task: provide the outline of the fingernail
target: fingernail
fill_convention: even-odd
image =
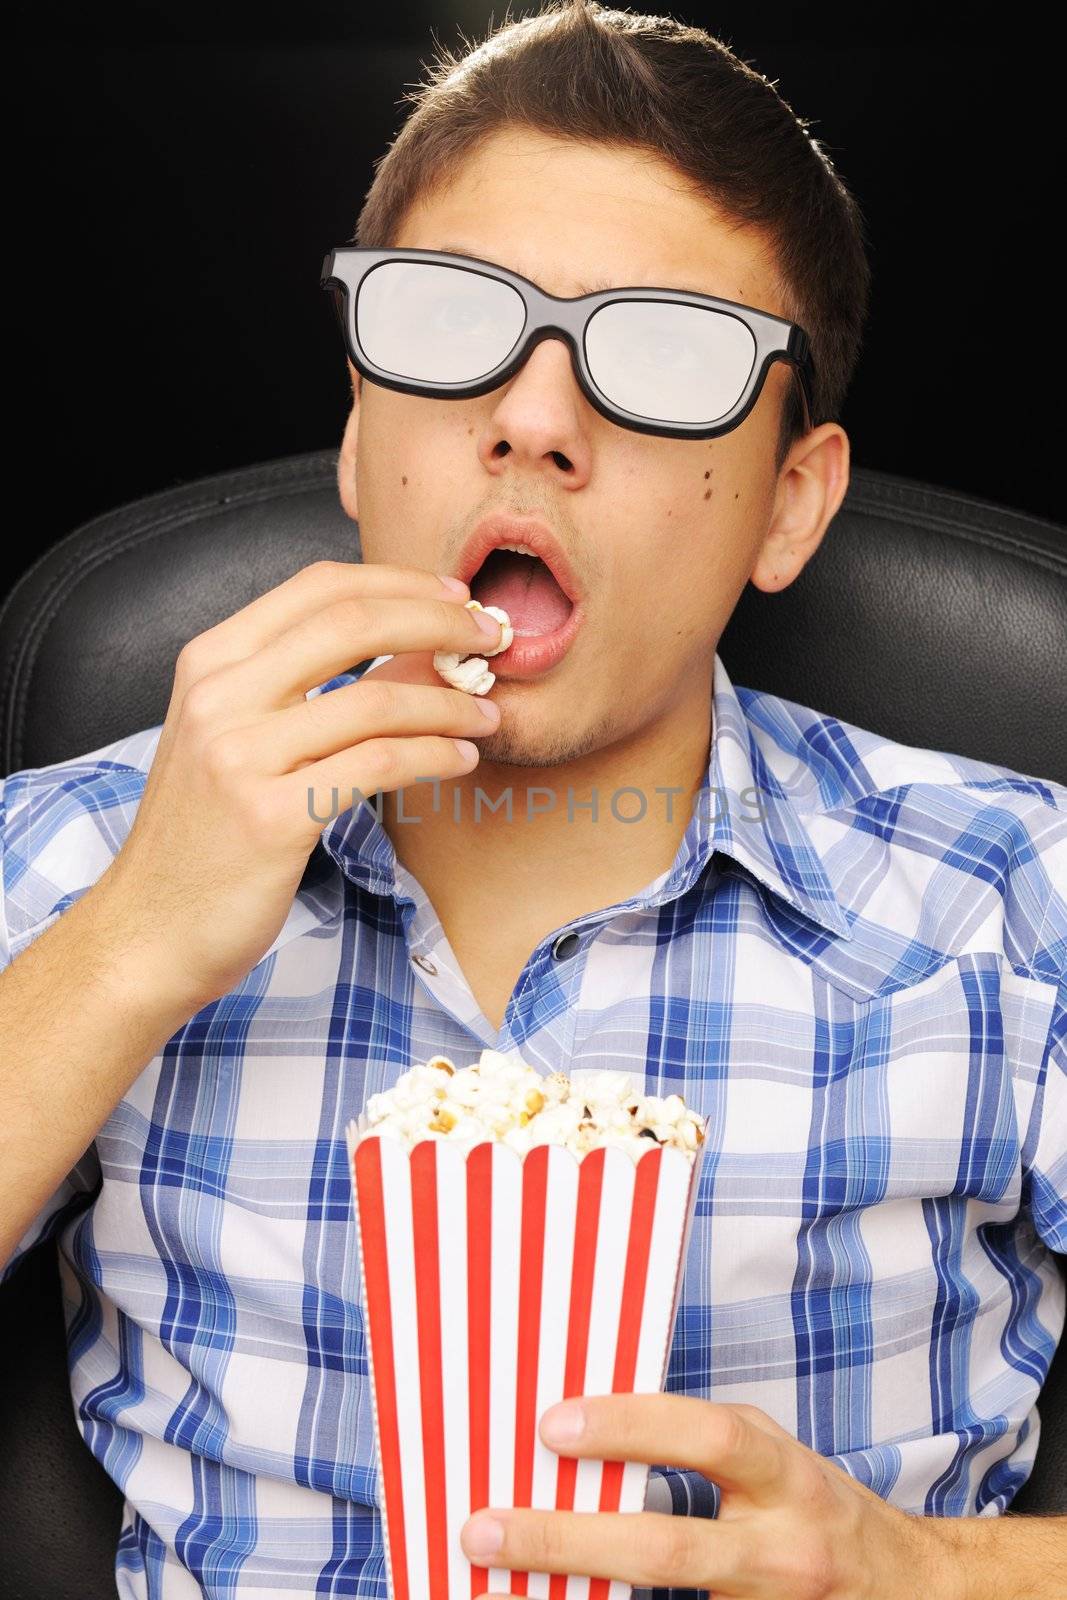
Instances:
[[[583,1409],[579,1404],[563,1402],[549,1409],[542,1418],[541,1431],[543,1441],[550,1446],[571,1444],[577,1441],[585,1430],[585,1418]]]
[[[468,1523],[463,1530],[461,1542],[468,1556],[483,1562],[497,1553],[501,1547],[504,1537],[504,1528],[499,1522],[489,1516],[475,1515]]]
[[[473,761],[479,757],[479,751],[477,745],[469,740],[456,738],[452,741],[463,758],[468,761]]]
[[[500,715],[500,709],[496,703],[481,697],[475,697],[475,702],[478,708],[486,718],[495,724],[499,721]]]
[[[481,630],[498,637],[500,631],[500,623],[493,617],[483,610],[471,612]]]
[[[462,594],[467,594],[467,585],[460,580],[449,575],[442,574],[438,574],[440,580],[450,591]]]

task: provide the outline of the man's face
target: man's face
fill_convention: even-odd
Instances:
[[[585,620],[566,656],[537,678],[498,678],[491,693],[502,709],[501,727],[478,741],[483,760],[541,767],[566,762],[686,713],[707,717],[713,660],[719,637],[748,578],[772,585],[768,533],[780,483],[774,460],[782,401],[793,379],[784,363],[774,363],[758,401],[741,426],[714,440],[683,440],[640,434],[613,424],[588,403],[575,378],[567,345],[553,337],[538,344],[515,376],[487,395],[467,400],[442,400],[399,393],[359,380],[339,466],[342,502],[359,521],[364,559],[455,572],[466,537],[494,510],[536,517],[552,528],[585,592]],[[457,248],[516,271],[556,296],[572,296],[592,282],[692,288],[783,315],[762,238],[723,220],[708,202],[687,192],[684,177],[649,154],[559,140],[522,129],[494,134],[460,170],[450,187],[414,206],[394,244],[427,249]]]

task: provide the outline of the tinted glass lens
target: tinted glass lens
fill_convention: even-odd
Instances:
[[[416,381],[445,384],[475,381],[500,365],[514,348],[526,320],[523,299],[512,287],[475,271],[431,263],[387,261],[370,272],[361,285],[355,310],[358,339],[369,360],[385,372]]]
[[[587,326],[585,342],[586,360],[596,384],[613,404],[637,415],[669,423],[696,424],[713,423],[733,409],[742,395],[752,371],[756,353],[755,339],[745,323],[735,316],[702,307],[655,301],[612,302],[595,313]]]

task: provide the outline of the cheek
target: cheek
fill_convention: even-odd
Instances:
[[[408,472],[406,462],[410,460],[414,441],[418,435],[417,416],[412,416],[410,398],[379,387],[374,389],[372,403],[364,405],[364,417],[361,423],[360,441],[363,464],[370,478],[377,482],[395,477],[399,484],[399,474]]]
[[[661,546],[657,561],[645,565],[643,579],[633,587],[635,622],[630,630],[643,639],[641,655],[647,666],[649,654],[661,649],[664,657],[676,663],[682,658],[711,657],[748,578],[747,552],[741,547],[691,529],[686,544]]]
[[[397,496],[398,505],[408,515],[416,508],[429,517],[434,528],[449,527],[472,506],[480,489],[476,479],[480,471],[474,452],[474,430],[468,409],[457,402],[442,403],[394,394],[398,404],[388,409],[374,437],[377,473],[384,487]]]
[[[634,669],[647,677],[656,654],[673,659],[694,649],[708,636],[714,609],[714,585],[705,579],[691,558],[683,559],[676,550],[664,549],[655,561],[634,567],[622,582],[619,601],[608,621],[608,630],[613,632],[627,671]]]

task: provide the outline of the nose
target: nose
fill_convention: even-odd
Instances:
[[[587,479],[590,467],[590,417],[594,414],[577,381],[569,345],[561,336],[547,335],[537,342],[513,377],[500,389],[479,444],[479,456],[490,471],[507,457],[531,470],[548,472],[576,488]]]

